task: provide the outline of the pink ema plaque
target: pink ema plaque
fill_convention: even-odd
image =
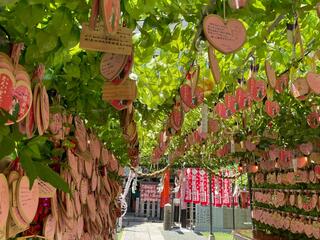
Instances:
[[[18,182],[17,189],[17,202],[19,211],[24,220],[29,223],[32,221],[36,213],[38,207],[39,199],[39,191],[38,182],[36,179],[31,189],[30,190],[30,185],[29,178],[26,176],[22,176]]]
[[[9,209],[9,189],[7,180],[5,176],[6,175],[0,174],[0,200],[1,198],[0,205],[0,228],[5,226],[8,217]]]

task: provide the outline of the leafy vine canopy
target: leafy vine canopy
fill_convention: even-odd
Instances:
[[[319,21],[316,10],[317,0],[249,0],[246,8],[234,10],[229,7],[227,1],[217,0],[121,0],[122,22],[133,30],[134,54],[134,67],[130,77],[137,80],[139,95],[135,105],[137,110],[135,117],[138,124],[139,140],[141,147],[141,158],[148,163],[153,148],[157,145],[158,133],[162,130],[172,108],[173,100],[185,78],[186,71],[194,60],[200,65],[200,81],[211,87],[211,92],[205,97],[210,109],[228,92],[234,92],[240,80],[248,78],[250,63],[259,64],[258,78],[265,80],[264,61],[268,58],[278,74],[288,69],[297,76],[303,76],[310,68],[311,62],[309,56],[299,59],[303,54],[317,50],[319,43]],[[80,114],[86,119],[88,126],[96,129],[100,137],[116,154],[123,163],[127,163],[128,159],[117,112],[101,99],[103,79],[99,72],[101,53],[86,51],[79,48],[81,24],[90,18],[91,0],[1,0],[0,5],[0,23],[3,35],[7,31],[8,38],[1,38],[0,46],[2,51],[9,52],[9,42],[25,42],[25,48],[21,61],[31,73],[37,64],[44,63],[47,69],[44,82],[48,89],[55,89],[61,96],[59,104],[68,111]],[[237,53],[226,55],[216,52],[222,75],[221,80],[217,85],[214,81],[208,66],[207,46],[202,31],[202,23],[204,16],[213,13],[223,17],[240,19],[247,29],[247,41]],[[319,103],[319,98],[315,97],[303,104],[287,94],[274,96],[281,104],[280,116],[272,122],[280,128],[281,139],[284,143],[293,145],[298,142],[306,140],[306,135],[319,135],[317,131],[308,129],[304,119],[313,101]],[[172,143],[171,149],[177,146],[187,132],[195,128],[201,117],[199,108],[187,114],[182,132]],[[262,111],[262,106],[255,106],[250,113],[252,117],[248,129],[260,132],[270,120]],[[296,17],[300,27],[304,52],[299,45],[294,49],[287,36],[287,24],[293,23]],[[224,123],[227,127],[237,125],[242,117],[238,115],[233,119]]]

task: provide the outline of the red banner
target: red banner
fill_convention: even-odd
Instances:
[[[208,205],[210,202],[209,182],[209,178],[208,174],[205,170],[196,168],[187,168],[184,172],[184,183],[185,181],[184,190],[184,194],[181,196],[184,196],[183,202],[187,203],[191,203],[204,205]],[[226,170],[223,174],[221,170],[218,175],[212,176],[212,205],[216,207],[231,207],[233,195],[232,190],[232,181],[229,179],[234,175],[233,172],[234,171]],[[238,200],[238,196],[234,196],[234,205],[237,206],[239,205]]]
[[[215,190],[216,178],[217,177],[213,176],[211,178],[211,185],[212,193],[211,191],[212,199],[212,205],[215,206]],[[211,203],[209,202],[208,202],[209,205]],[[208,200],[210,201],[210,199]]]
[[[221,172],[219,172],[219,175],[214,176],[215,180],[215,185],[213,189],[214,193],[214,199],[215,197],[214,206],[217,207],[222,207],[222,186],[223,188],[222,183]]]
[[[223,179],[223,183],[222,198],[223,206],[230,207],[231,207],[231,200],[232,196],[231,189],[231,182],[229,178],[230,177],[230,173],[229,170],[226,170],[225,173],[225,178]]]
[[[199,169],[197,169],[193,168],[192,171],[192,199],[193,203],[198,204],[200,203],[200,174]]]
[[[208,174],[202,168],[200,171],[200,201],[201,205],[208,205],[209,203],[209,191],[208,186],[209,188],[208,178]]]
[[[163,208],[165,204],[169,203],[170,201],[170,171],[169,169],[165,171],[164,177],[163,190],[161,194],[160,207]]]
[[[186,181],[185,188],[185,194],[184,201],[187,203],[191,203],[192,201],[192,170],[193,169],[190,168],[186,169],[185,174]]]

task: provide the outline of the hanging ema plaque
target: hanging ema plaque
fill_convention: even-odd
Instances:
[[[33,219],[36,213],[38,207],[39,197],[39,191],[38,180],[35,180],[31,189],[30,190],[30,185],[29,178],[26,176],[22,176],[24,177],[21,177],[17,184],[16,195],[17,193],[17,205],[18,209],[21,214],[22,218],[28,223],[32,222]]]
[[[116,54],[130,55],[132,52],[132,32],[130,29],[123,27],[118,28],[117,32],[113,34],[108,34],[105,29],[103,22],[99,22],[94,29],[90,28],[88,23],[82,23],[82,30],[80,36],[80,48],[88,50],[113,53]]]
[[[236,19],[232,19],[224,20],[220,16],[216,15],[209,15],[204,18],[203,27],[206,38],[211,45],[222,53],[227,54],[238,51],[242,47],[246,40],[246,30],[242,22]]]

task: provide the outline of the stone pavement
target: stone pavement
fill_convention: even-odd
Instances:
[[[191,231],[184,229],[174,229],[170,231],[163,231],[163,223],[147,221],[144,221],[140,219],[135,220],[134,219],[124,222],[124,232],[123,236],[121,240],[207,240],[207,238],[201,236]]]

